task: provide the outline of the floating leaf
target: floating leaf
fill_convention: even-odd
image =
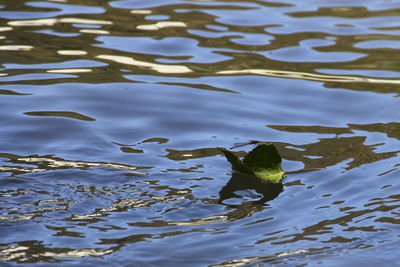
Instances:
[[[260,144],[246,155],[242,161],[235,155],[231,152],[227,150],[222,150],[224,154],[227,159],[232,165],[232,169],[240,172],[249,174],[254,175],[264,180],[268,181],[272,183],[280,183],[285,173],[282,169],[281,164],[281,157],[277,150],[273,144]]]

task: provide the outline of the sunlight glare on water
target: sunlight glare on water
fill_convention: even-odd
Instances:
[[[45,1],[5,0],[0,3],[0,122],[0,266],[20,265],[45,266],[56,264],[87,266],[268,266],[272,265],[311,266],[395,265],[398,259],[400,212],[399,178],[400,126],[399,112],[400,72],[398,51],[400,47],[400,2],[387,0],[349,1],[228,1],[171,0],[165,1],[124,0],[106,1],[51,0]],[[256,142],[273,143],[283,157],[283,170],[315,170],[288,174],[283,183],[274,186],[233,172],[220,149],[237,146],[233,151],[241,157],[251,150]]]

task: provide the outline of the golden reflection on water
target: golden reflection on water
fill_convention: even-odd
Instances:
[[[365,145],[367,137],[363,136],[352,136],[340,137],[341,134],[347,134],[352,133],[352,129],[357,129],[369,131],[375,128],[374,125],[352,125],[348,128],[331,128],[321,127],[321,131],[319,126],[274,126],[270,125],[269,127],[276,130],[303,133],[315,133],[334,134],[338,136],[331,138],[320,138],[318,142],[309,144],[301,145],[280,144],[283,153],[287,155],[288,159],[301,160],[305,165],[304,169],[313,168],[323,168],[334,165],[347,160],[352,159],[347,165],[346,169],[350,170],[350,169],[358,167],[362,165],[394,157],[396,157],[400,151],[394,151],[378,153],[374,151],[380,144]]]
[[[81,68],[83,69],[60,69],[48,70],[45,72],[50,73],[72,73],[70,74],[77,73],[83,73],[92,72],[92,70],[90,69],[85,69]]]
[[[16,26],[53,26],[58,23],[77,24],[99,25],[112,25],[113,23],[109,21],[97,20],[88,19],[74,18],[64,18],[58,19],[54,18],[51,18],[47,19],[25,20],[21,20],[9,21],[7,25]]]
[[[210,265],[213,267],[231,267],[242,266],[246,264],[250,264],[259,262],[260,264],[266,263],[285,264],[285,263],[289,257],[294,256],[302,256],[307,257],[308,254],[314,253],[314,254],[321,250],[318,249],[300,249],[300,250],[277,253],[274,255],[266,256],[252,257],[248,257],[239,259],[235,259],[224,262],[220,264]],[[322,252],[321,255],[323,254]]]
[[[351,76],[331,75],[326,75],[309,73],[289,71],[270,70],[262,69],[247,69],[243,70],[232,70],[220,71],[216,74],[225,75],[246,75],[250,74],[255,75],[262,75],[274,77],[292,78],[297,79],[302,79],[316,81],[331,82],[354,83],[354,82],[361,83],[379,83],[396,84],[400,84],[400,80],[394,79],[376,79],[372,78]]]
[[[0,166],[0,172],[11,172],[16,174],[21,173],[39,172],[51,170],[64,169],[87,169],[93,167],[101,167],[113,169],[121,171],[128,171],[131,173],[141,174],[142,175],[147,173],[138,171],[138,169],[149,168],[147,167],[138,167],[125,164],[112,163],[104,162],[94,162],[76,161],[66,160],[59,158],[55,157],[37,156],[21,156],[10,154],[5,153],[1,153],[0,156],[4,158],[8,158],[12,165],[6,166],[7,165]],[[21,164],[38,165],[35,167],[19,166],[14,164]]]
[[[206,13],[192,11],[202,9],[209,10],[218,10],[220,7],[204,6],[200,4],[184,5],[173,5],[167,6],[160,12],[157,8],[151,9],[134,9],[127,11],[105,7],[109,13],[104,20],[85,17],[74,17],[52,18],[20,20],[9,20],[7,24],[14,27],[5,26],[0,28],[5,33],[17,31],[22,27],[50,27],[58,25],[69,24],[95,25],[101,27],[106,25],[107,29],[78,29],[78,32],[84,35],[119,35],[124,32],[131,32],[133,27],[138,30],[131,33],[138,36],[146,36],[146,31],[155,31],[159,39],[171,36],[184,36],[199,41],[199,47],[211,47],[220,53],[224,53],[233,59],[208,65],[195,63],[188,64],[170,65],[155,63],[153,58],[149,56],[147,61],[134,59],[136,55],[129,56],[114,54],[110,55],[101,51],[96,58],[110,60],[122,64],[148,68],[163,74],[183,74],[194,72],[199,75],[205,74],[220,75],[259,75],[286,78],[302,79],[316,81],[340,83],[389,84],[396,85],[400,83],[398,79],[389,79],[348,75],[328,75],[315,72],[323,64],[330,69],[337,70],[355,69],[378,70],[383,69],[396,70],[395,64],[384,60],[391,51],[386,49],[370,50],[360,49],[353,46],[361,40],[375,40],[383,37],[378,34],[367,34],[350,36],[338,34],[333,40],[330,36],[324,36],[320,33],[305,33],[300,37],[294,34],[280,35],[274,35],[269,45],[258,45],[248,46],[235,43],[233,37],[245,38],[247,34],[257,33],[261,36],[266,34],[269,28],[273,29],[275,25],[268,25],[239,28],[233,25],[224,25],[225,31],[209,29],[211,25],[222,27],[215,22],[215,18]],[[331,63],[297,63],[287,64],[275,61],[268,58],[256,56],[258,52],[272,51],[284,47],[296,46],[302,40],[332,40],[337,43],[325,48],[314,47],[316,51],[327,52],[343,50],[363,53],[368,52],[368,56],[351,62]],[[295,18],[309,18],[323,16],[358,18],[386,16],[393,15],[391,10],[377,11],[370,11],[363,7],[322,7],[309,12],[304,11],[288,12],[289,16]],[[149,24],[144,16],[150,14],[171,14],[171,20],[159,21]],[[7,50],[31,50],[35,46],[19,44],[20,45],[2,45],[0,49]],[[274,3],[262,3],[268,7],[290,8],[292,4]],[[213,33],[231,31],[239,35],[215,37],[211,37]],[[191,30],[201,30],[205,32],[207,37],[196,36]],[[238,10],[235,5],[227,3],[223,8],[227,10]],[[241,54],[246,52],[251,46],[252,54]],[[83,53],[74,55],[86,55],[87,51],[92,51],[93,47]],[[183,8],[189,8],[184,12],[176,12]],[[268,66],[268,68],[254,68],[261,65]],[[388,31],[396,28],[383,27]],[[78,47],[83,49],[82,44],[77,43]],[[233,52],[225,52],[224,49],[229,49]],[[358,24],[357,19],[353,23]],[[141,54],[141,58],[147,57]],[[204,22],[200,24],[196,21]],[[36,51],[37,56],[40,51]],[[244,4],[241,8],[245,8]]]
[[[33,49],[34,48],[33,46],[25,45],[1,45],[0,48],[0,50],[13,51],[29,51]]]
[[[87,29],[83,29],[79,30],[81,33],[85,33],[99,35],[106,35],[110,34],[110,32],[105,30],[88,29]]]
[[[55,258],[76,258],[92,256],[97,257],[103,256],[114,252],[112,249],[103,251],[99,250],[91,249],[71,249],[67,248],[63,249],[50,249],[48,248],[44,250],[40,246],[28,244],[24,245],[20,245],[7,247],[0,250],[0,260],[5,261],[18,261],[22,263],[27,262],[32,262],[32,259],[37,259],[38,261],[46,259]]]
[[[76,50],[58,50],[57,53],[61,55],[69,55],[73,56],[82,55],[87,55],[87,52],[86,51]]]
[[[152,12],[151,10],[147,10],[144,9],[140,10],[131,10],[130,13],[133,14],[145,14],[143,15],[151,14]]]
[[[154,24],[139,25],[135,27],[140,30],[148,30],[152,31],[157,30],[164,28],[175,27],[187,27],[187,26],[184,22],[172,21],[161,21]]]
[[[146,67],[151,69],[160,73],[169,74],[184,73],[188,73],[192,72],[192,70],[185,66],[177,65],[170,65],[151,63],[133,59],[133,58],[121,56],[105,55],[98,55],[97,58],[109,60],[119,63],[125,64],[128,65],[132,65],[142,67]]]

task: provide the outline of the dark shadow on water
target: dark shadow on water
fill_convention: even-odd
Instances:
[[[281,183],[275,184],[264,181],[254,176],[250,175],[242,174],[234,171],[231,178],[225,186],[220,190],[219,195],[220,196],[219,201],[221,203],[226,200],[232,198],[238,198],[242,197],[238,195],[234,192],[241,190],[254,190],[258,193],[264,195],[261,199],[253,202],[253,204],[263,204],[268,201],[275,199],[283,190],[283,184]]]

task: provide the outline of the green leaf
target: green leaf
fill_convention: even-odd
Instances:
[[[243,163],[251,169],[254,174],[258,177],[262,179],[267,180],[273,183],[279,183],[284,176],[284,171],[282,170],[281,163],[282,160],[280,155],[277,150],[273,144],[261,144],[247,154],[243,160]]]
[[[272,183],[279,183],[284,176],[285,172],[282,170],[281,163],[282,160],[280,155],[277,150],[273,144],[260,144],[246,155],[242,161],[235,155],[231,152],[227,150],[223,150],[224,155],[232,165],[232,169],[241,172],[254,175],[264,180],[268,181]]]
[[[251,170],[246,166],[245,165],[239,158],[230,151],[226,150],[221,150],[224,154],[227,159],[231,164],[232,165],[232,169],[245,173],[249,174],[253,174]]]

